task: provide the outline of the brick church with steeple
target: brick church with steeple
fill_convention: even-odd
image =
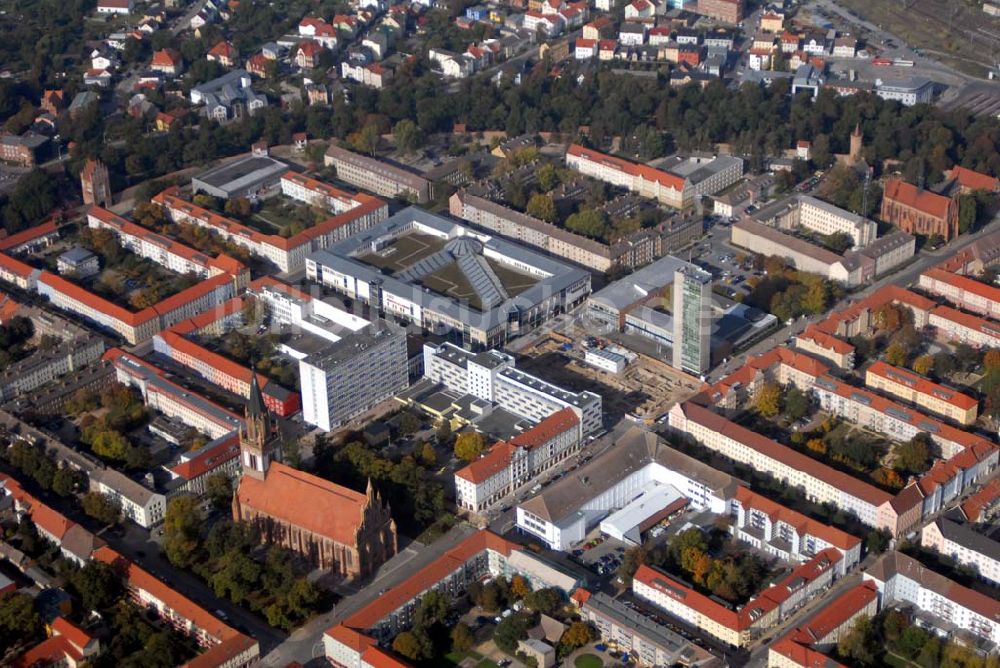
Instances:
[[[245,425],[240,431],[240,457],[242,473],[233,498],[233,516],[235,520],[248,522],[258,528],[264,543],[281,545],[306,557],[313,566],[334,571],[346,577],[358,578],[370,575],[397,551],[396,526],[388,507],[369,481],[366,493],[360,493],[280,463],[278,426],[267,411],[254,373],[250,395],[245,410]]]

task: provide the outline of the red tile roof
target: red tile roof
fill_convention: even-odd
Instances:
[[[902,205],[941,219],[947,218],[951,202],[949,198],[918,187],[897,178],[891,178],[886,181],[884,192],[884,198]]]
[[[509,440],[514,445],[531,449],[543,445],[562,433],[576,428],[579,424],[579,420],[575,412],[570,408],[564,408],[549,416],[534,426]]]
[[[982,298],[995,304],[1000,304],[1000,288],[996,287],[968,277],[956,274],[937,268],[932,268],[924,272],[923,276],[954,287]],[[942,291],[932,290],[937,294],[946,295]]]
[[[995,345],[1000,345],[1000,323],[975,316],[941,304],[931,311],[931,315],[941,319],[953,322],[968,329],[985,334],[995,340]]]
[[[210,56],[223,59],[231,59],[236,57],[236,48],[230,43],[223,40],[218,43],[209,51],[207,55]]]
[[[816,643],[823,643],[826,638],[873,602],[877,601],[878,591],[874,582],[868,581],[857,585],[848,590],[825,606],[805,624],[790,632],[793,640],[798,643],[809,645]]]
[[[684,189],[686,180],[682,177],[641,164],[631,162],[574,144],[568,148],[568,154],[583,158],[589,161],[599,163],[635,177],[639,177],[646,181],[659,183],[660,185],[680,191]]]
[[[40,238],[58,233],[58,227],[55,221],[51,219],[41,224],[11,235],[7,236],[0,240],[0,251],[5,252],[34,240]]]
[[[978,400],[949,388],[944,387],[908,370],[888,364],[882,360],[878,360],[868,368],[866,372],[886,379],[894,383],[903,385],[919,393],[936,398],[962,410],[969,410],[978,406]]]
[[[861,539],[829,525],[817,521],[741,486],[737,490],[735,499],[746,509],[755,509],[766,514],[774,522],[780,521],[793,527],[801,534],[808,534],[819,538],[843,551],[848,551],[861,543]]]
[[[151,63],[153,66],[168,67],[175,67],[181,64],[182,58],[179,52],[171,48],[165,48],[158,51],[153,54]]]
[[[698,404],[688,401],[681,405],[686,418],[715,432],[719,433],[793,469],[804,472],[817,479],[822,480],[876,507],[892,499],[890,494],[847,474],[835,469],[793,449],[754,432],[725,418]]]
[[[13,668],[37,668],[45,666],[56,666],[71,665],[66,657],[71,657],[74,663],[81,662],[84,657],[66,637],[56,635],[46,639],[15,659],[9,665]]]
[[[241,505],[272,517],[284,520],[344,545],[354,545],[368,498],[366,495],[302,471],[275,462],[271,464],[266,479],[260,480],[246,475],[241,478],[236,494],[237,500]]]
[[[176,465],[170,469],[173,474],[185,480],[190,481],[214,470],[238,457],[240,452],[238,434],[235,433],[227,439],[222,441],[215,446],[200,453],[196,456],[186,461]]]
[[[52,629],[54,633],[65,638],[82,652],[90,643],[94,641],[94,637],[70,622],[63,617],[57,617],[52,624]]]
[[[326,632],[333,637],[338,638],[350,635],[350,630],[364,631],[372,627],[389,614],[420,595],[468,562],[472,558],[486,550],[491,550],[508,556],[514,551],[521,550],[520,546],[507,540],[488,530],[481,530],[472,534],[438,558],[343,621],[346,631],[335,631],[336,627]]]
[[[832,351],[837,354],[846,355],[855,352],[855,346],[841,339],[822,331],[815,325],[810,324],[797,338],[812,341],[818,346]]]
[[[957,181],[961,187],[973,190],[979,190],[994,191],[1000,188],[1000,180],[994,177],[959,166],[955,166],[951,171],[949,176]]]
[[[970,522],[977,522],[981,520],[981,515],[984,509],[1000,499],[1000,478],[994,478],[975,493],[968,497],[960,506],[961,511],[966,520]]]

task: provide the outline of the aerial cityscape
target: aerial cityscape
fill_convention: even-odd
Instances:
[[[0,666],[90,668],[1000,668],[1000,4],[979,0],[3,0],[0,12]]]

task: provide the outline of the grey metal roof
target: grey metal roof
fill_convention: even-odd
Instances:
[[[474,232],[469,228],[442,216],[411,206],[370,229],[310,255],[309,258],[318,264],[366,282],[380,281],[384,292],[396,294],[431,310],[488,331],[507,322],[509,314],[519,310],[528,311],[552,296],[590,277],[586,271],[494,236]],[[382,238],[397,237],[412,229],[415,223],[425,226],[450,239],[467,236],[477,239],[482,243],[483,251],[494,258],[507,257],[533,268],[537,283],[514,297],[510,297],[484,311],[479,311],[457,300],[386,273],[356,258],[369,251]]]
[[[667,255],[643,268],[610,284],[590,297],[590,302],[598,302],[619,311],[640,300],[645,300],[653,290],[665,287],[673,283],[675,271],[689,263],[674,256]]]

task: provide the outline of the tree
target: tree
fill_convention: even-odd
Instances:
[[[203,521],[197,498],[190,496],[179,496],[169,502],[164,519],[164,550],[171,563],[180,568],[190,567],[196,560],[200,544],[200,532]]]
[[[956,363],[954,357],[950,354],[945,352],[941,352],[934,355],[933,369],[936,377],[940,379],[949,377],[956,370]]]
[[[527,579],[520,575],[514,575],[510,581],[510,592],[514,599],[519,600],[523,599],[528,595],[532,593],[532,589],[530,584]]]
[[[438,444],[446,447],[450,444],[453,437],[452,429],[449,420],[443,419],[436,429],[436,436]]]
[[[524,599],[524,603],[529,609],[543,614],[550,615],[559,607],[562,601],[560,594],[557,590],[550,588],[545,588],[527,594]]]
[[[887,363],[896,366],[905,366],[907,359],[907,350],[901,345],[897,343],[893,343],[885,350],[885,359]]]
[[[596,239],[605,239],[607,232],[607,221],[604,213],[596,209],[584,209],[569,215],[565,221],[565,227],[572,232]]]
[[[529,200],[526,209],[527,214],[538,219],[551,223],[555,223],[557,219],[557,213],[554,202],[550,196],[545,194],[535,193]]]
[[[920,375],[925,376],[929,375],[933,368],[935,359],[933,355],[926,354],[918,356],[913,362],[912,367],[914,372]]]
[[[353,133],[349,136],[348,141],[353,149],[361,153],[365,153],[373,156],[378,147],[380,136],[379,130],[375,124],[371,123],[367,123],[357,132]]]
[[[926,641],[920,651],[916,659],[916,663],[924,668],[937,668],[941,654],[941,643],[936,636],[931,635]]]
[[[928,633],[916,625],[911,625],[902,632],[896,645],[897,650],[905,657],[910,658],[915,658],[920,652],[930,637]]]
[[[962,234],[969,232],[975,225],[977,218],[977,201],[974,195],[962,195],[958,198],[959,212],[959,233]]]
[[[842,636],[838,642],[837,649],[839,655],[849,658],[862,665],[870,665],[874,663],[878,649],[878,638],[871,618],[866,615],[860,615],[855,621],[851,630]]]
[[[399,425],[400,433],[406,436],[410,436],[417,432],[420,428],[421,423],[418,417],[414,415],[411,412],[407,411],[400,414]]]
[[[983,357],[983,365],[988,372],[992,372],[1000,370],[1000,350],[993,349],[986,352]]]
[[[559,184],[559,175],[554,163],[546,163],[539,168],[536,172],[536,177],[541,191],[547,193],[554,189]]]
[[[460,622],[451,630],[452,652],[465,652],[472,648],[475,643],[475,638],[469,626],[464,623]]]
[[[581,621],[573,621],[563,634],[558,643],[571,650],[587,645],[596,638],[596,633],[593,627],[588,623]]]
[[[217,511],[222,512],[231,507],[233,500],[233,487],[231,479],[224,473],[215,473],[207,478],[205,493],[210,501],[213,508]]]
[[[783,406],[785,415],[793,422],[799,420],[809,413],[809,402],[808,397],[795,386],[791,386],[785,393],[783,400]]]
[[[402,119],[395,124],[392,131],[395,144],[398,149],[407,154],[412,154],[422,145],[423,141],[421,132],[417,125],[410,119]]]
[[[102,430],[93,435],[90,445],[96,455],[115,460],[124,460],[128,450],[129,443],[122,434],[114,430]]]
[[[473,461],[478,458],[484,452],[486,445],[486,440],[483,434],[476,432],[462,432],[457,437],[455,441],[454,452],[457,457],[466,461]]]
[[[528,637],[528,622],[526,617],[521,614],[512,614],[502,620],[497,626],[494,635],[494,641],[499,648],[509,653],[513,653],[516,649],[519,641],[524,640]]]
[[[927,433],[918,433],[908,441],[897,445],[894,450],[894,468],[902,473],[916,475],[923,473],[929,468],[934,454],[934,442]]]
[[[806,445],[807,449],[818,454],[826,454],[827,450],[827,445],[822,439],[818,438],[812,438],[807,441]]]
[[[906,615],[896,609],[891,609],[886,614],[882,622],[882,629],[883,635],[888,642],[893,643],[897,642],[910,624],[909,620]]]
[[[634,576],[640,565],[646,563],[647,554],[646,550],[640,546],[626,549],[626,552],[622,555],[622,560],[618,570],[618,576],[626,587],[630,587]]]
[[[908,312],[898,305],[890,303],[886,303],[876,309],[873,315],[873,324],[879,329],[889,331],[895,331],[901,328],[908,320],[906,316]]]
[[[767,418],[771,418],[777,415],[780,411],[782,394],[780,386],[776,383],[768,382],[760,386],[754,398],[754,407],[757,413],[763,417]]]
[[[122,597],[124,590],[121,580],[110,565],[99,561],[91,561],[70,576],[70,582],[87,610],[105,611],[109,609]]]
[[[416,661],[423,658],[423,649],[421,644],[414,633],[409,631],[405,631],[398,634],[393,641],[392,646],[393,650],[400,655],[412,661]]]
[[[429,467],[433,467],[437,462],[437,456],[433,445],[429,442],[424,442],[420,451],[420,460],[423,465]]]
[[[892,538],[886,530],[873,530],[868,531],[865,541],[866,551],[871,554],[879,554],[887,550]]]
[[[102,523],[111,525],[116,524],[120,521],[121,517],[120,509],[103,494],[96,492],[91,492],[83,496],[82,505],[83,509],[86,514]]]
[[[75,493],[81,485],[81,474],[71,469],[67,466],[57,468],[53,476],[52,485],[52,491],[58,495],[63,497],[67,497]]]
[[[41,618],[34,608],[34,602],[31,596],[15,592],[4,596],[0,601],[0,650],[4,651],[20,643],[27,645],[44,636],[44,626]]]

